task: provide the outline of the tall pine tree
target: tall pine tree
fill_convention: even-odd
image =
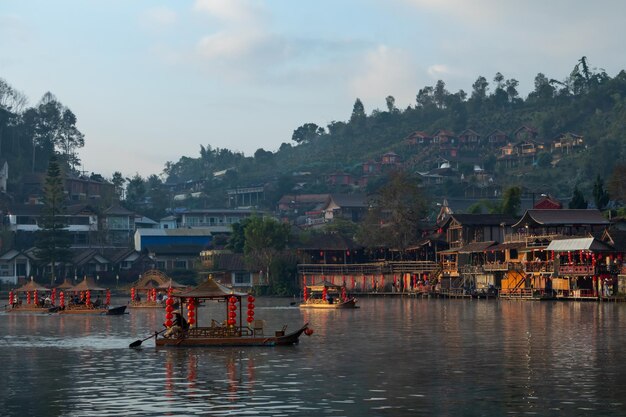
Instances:
[[[51,284],[54,284],[56,277],[56,269],[57,265],[63,265],[71,261],[70,241],[70,237],[66,222],[65,211],[65,200],[63,174],[55,154],[50,159],[43,187],[44,197],[44,209],[39,224],[39,231],[37,232],[36,249],[37,258],[46,271],[49,265],[51,270],[50,280]]]

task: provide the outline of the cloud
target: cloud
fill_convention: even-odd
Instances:
[[[251,23],[258,19],[263,10],[259,3],[248,0],[196,0],[193,9],[225,22],[236,23]]]
[[[444,76],[452,74],[452,72],[448,66],[444,64],[435,64],[433,65],[432,65],[427,68],[427,72],[431,77],[435,78],[439,78],[442,76]]]
[[[384,103],[385,96],[393,95],[399,107],[407,105],[413,101],[415,93],[410,87],[417,85],[417,74],[419,70],[407,52],[401,49],[390,48],[384,45],[380,45],[376,48],[367,52],[360,66],[363,70],[355,76],[351,83],[352,92],[360,99]]]
[[[259,3],[251,0],[196,0],[192,9],[201,15],[214,19],[217,23],[212,26],[213,32],[202,36],[195,45],[195,53],[208,71],[224,71],[230,76],[241,76],[256,70],[252,64],[262,59],[260,51],[269,52],[272,48],[268,47],[273,41],[273,37],[267,29],[267,17],[265,11]],[[237,69],[228,72],[229,67]]]

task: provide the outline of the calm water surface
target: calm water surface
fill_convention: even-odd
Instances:
[[[310,337],[302,336],[300,345],[291,347],[156,349],[152,340],[144,342],[141,349],[129,349],[128,344],[151,334],[164,320],[163,310],[132,310],[126,316],[84,316],[0,314],[0,358],[2,362],[0,390],[0,416],[140,416],[161,415],[184,416],[210,415],[445,416],[626,416],[626,304],[616,304],[378,298],[360,299],[360,310],[312,311],[289,307],[290,299],[257,299],[256,316],[266,320],[269,332],[288,324],[290,330],[308,321],[316,332]],[[199,321],[222,318],[223,304],[199,308]]]

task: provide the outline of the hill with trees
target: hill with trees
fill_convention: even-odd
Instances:
[[[201,145],[197,156],[185,156],[174,162],[167,162],[162,173],[143,178],[138,175],[127,179],[119,171],[109,181],[115,184],[127,208],[158,218],[177,205],[193,208],[225,207],[227,200],[226,190],[239,187],[265,186],[265,208],[274,209],[280,196],[290,193],[346,192],[359,191],[375,192],[389,180],[384,171],[365,173],[364,163],[379,163],[385,153],[397,154],[400,162],[392,165],[420,178],[432,197],[452,197],[465,195],[469,186],[498,187],[503,191],[512,187],[571,198],[576,190],[590,202],[594,202],[594,185],[600,180],[612,200],[626,200],[624,173],[626,169],[626,71],[611,77],[603,70],[591,67],[584,56],[575,65],[571,73],[560,80],[552,79],[539,72],[535,78],[534,88],[525,99],[518,94],[519,82],[498,72],[491,81],[479,75],[469,91],[449,92],[443,80],[417,91],[414,104],[404,109],[397,108],[393,96],[386,97],[387,108],[366,113],[364,103],[357,97],[348,121],[332,121],[324,127],[308,122],[293,130],[292,143],[283,143],[278,151],[272,152],[259,148],[252,157],[228,150]],[[76,116],[48,92],[35,107],[25,108],[25,98],[4,81],[0,85],[0,154],[11,165],[10,190],[19,190],[22,177],[31,172],[45,172],[51,153],[57,153],[61,164],[69,171],[75,171],[79,160],[77,151],[86,144],[84,137],[76,128]],[[528,139],[539,145],[528,163],[513,164],[504,156],[502,146],[491,146],[485,140],[494,130],[503,132],[513,147],[518,139],[515,134],[522,126],[534,133]],[[410,139],[416,132],[423,132],[432,139],[438,137],[436,132],[447,132],[452,140],[446,146],[413,144]],[[439,175],[440,180],[431,184],[424,181],[426,174],[445,165],[457,173],[456,179]],[[482,140],[474,146],[463,146],[458,136],[467,131],[476,133]],[[327,179],[335,172],[351,177],[353,182],[335,183]],[[197,197],[173,201],[174,193],[193,194]],[[573,143],[581,146],[571,148],[561,143]]]

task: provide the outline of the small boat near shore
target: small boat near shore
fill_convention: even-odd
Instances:
[[[299,329],[293,332],[285,334],[285,330],[276,331],[274,335],[265,335],[257,333],[252,329],[247,328],[235,329],[230,329],[226,327],[204,328],[194,328],[187,330],[181,338],[172,338],[162,337],[156,339],[156,347],[215,347],[238,346],[270,346],[293,345],[299,343],[299,337],[305,332],[310,329],[307,322]]]
[[[47,288],[39,284],[31,277],[27,283],[17,289],[9,291],[9,302],[5,308],[7,312],[16,313],[47,313],[49,308],[54,305],[54,301],[55,291]]]
[[[140,278],[131,286],[130,293],[131,298],[128,304],[128,308],[165,308],[166,293],[177,292],[182,291],[186,286],[178,283],[159,270],[149,270],[138,276]]]
[[[279,330],[266,334],[265,321],[255,318],[254,296],[244,293],[240,293],[217,282],[208,277],[208,280],[194,288],[177,294],[172,294],[167,300],[165,329],[145,339],[154,337],[156,347],[216,347],[239,346],[277,346],[298,344],[300,336],[304,333],[309,336],[314,333],[307,322],[296,331],[286,333],[286,325]],[[201,325],[196,320],[196,309],[201,302],[213,302],[222,303],[225,307],[226,320],[219,322],[213,319],[209,325]],[[176,314],[176,321],[171,321],[174,317],[174,299],[178,299],[180,307]],[[128,347],[138,347],[144,340],[139,340]],[[248,301],[245,307],[247,312],[244,316],[244,301]]]
[[[305,286],[303,295],[304,301],[298,306],[302,308],[329,309],[341,309],[358,308],[356,298],[347,296],[345,286],[336,285],[326,281],[324,281],[318,284]]]

